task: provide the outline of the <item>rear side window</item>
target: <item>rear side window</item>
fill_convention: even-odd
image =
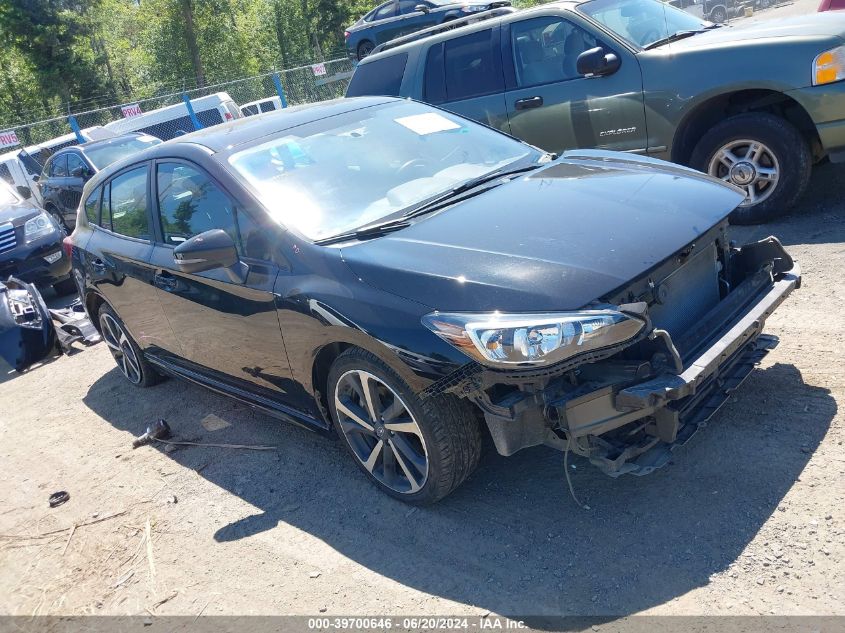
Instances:
[[[269,101],[264,101],[260,103],[261,112],[267,112],[276,110],[274,101],[268,100]]]
[[[149,230],[147,214],[147,179],[148,171],[146,166],[122,173],[110,182],[108,205],[103,204],[103,224],[114,232],[129,237],[144,239],[149,239]]]
[[[407,53],[401,53],[359,65],[354,74],[347,90],[346,96],[350,97],[370,95],[375,96],[399,96],[402,81],[408,57]]]
[[[90,225],[99,225],[100,223],[99,217],[100,207],[100,202],[102,194],[102,187],[97,187],[90,195],[84,204],[85,208],[86,217]]]
[[[500,60],[499,47],[494,45],[492,28],[444,42],[444,61],[447,101],[460,100],[504,91],[504,84]]]

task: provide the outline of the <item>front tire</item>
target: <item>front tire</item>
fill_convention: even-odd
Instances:
[[[358,348],[353,348],[343,353],[334,363],[328,377],[329,408],[335,428],[358,465],[374,484],[389,495],[410,504],[425,505],[442,499],[460,485],[474,471],[480,458],[481,442],[479,423],[470,404],[451,395],[439,395],[420,399],[400,376],[374,355]]]
[[[100,308],[98,318],[101,334],[117,364],[118,368],[127,380],[133,385],[140,388],[147,388],[160,382],[163,378],[145,359],[141,351],[116,313],[109,305],[104,303]]]
[[[746,200],[729,216],[733,224],[755,224],[767,222],[783,214],[796,203],[808,185],[812,166],[812,156],[807,141],[792,124],[780,117],[769,113],[753,112],[733,116],[719,123],[704,134],[693,152],[690,163],[692,167],[740,187],[746,191]]]

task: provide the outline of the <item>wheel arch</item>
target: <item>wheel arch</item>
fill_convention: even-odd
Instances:
[[[399,375],[415,392],[422,390],[430,383],[416,374],[408,364],[404,363],[399,356],[383,343],[361,332],[344,332],[345,336],[341,336],[331,342],[329,342],[314,350],[310,377],[312,394],[321,412],[327,420],[331,420],[328,411],[328,378],[332,365],[340,355],[352,348],[358,348],[373,354]]]
[[[85,294],[84,302],[84,306],[90,320],[98,332],[102,334],[98,317],[100,307],[104,304],[110,305],[102,295],[94,290],[88,289]]]
[[[752,112],[764,112],[777,115],[794,125],[806,140],[816,160],[822,157],[823,149],[815,126],[811,118],[802,105],[784,93],[773,89],[754,88],[726,92],[707,98],[693,107],[682,120],[675,133],[671,150],[671,161],[683,164],[688,164],[696,144],[703,134],[714,125],[724,119],[737,114]]]

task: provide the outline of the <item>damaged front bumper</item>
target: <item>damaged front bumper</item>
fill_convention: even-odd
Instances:
[[[508,456],[524,447],[543,444],[582,455],[612,477],[626,473],[644,475],[668,463],[673,448],[686,442],[719,408],[777,342],[775,337],[762,335],[763,323],[801,282],[800,267],[791,260],[775,237],[733,251],[737,284],[717,305],[674,341],[670,333],[653,327],[645,342],[604,359],[583,364],[560,375],[504,376],[486,370],[456,383],[448,390],[472,399],[482,409],[498,452]]]

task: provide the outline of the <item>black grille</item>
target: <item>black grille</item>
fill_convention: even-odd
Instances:
[[[13,250],[16,246],[15,228],[11,223],[8,223],[0,225],[0,253],[4,253]]]

